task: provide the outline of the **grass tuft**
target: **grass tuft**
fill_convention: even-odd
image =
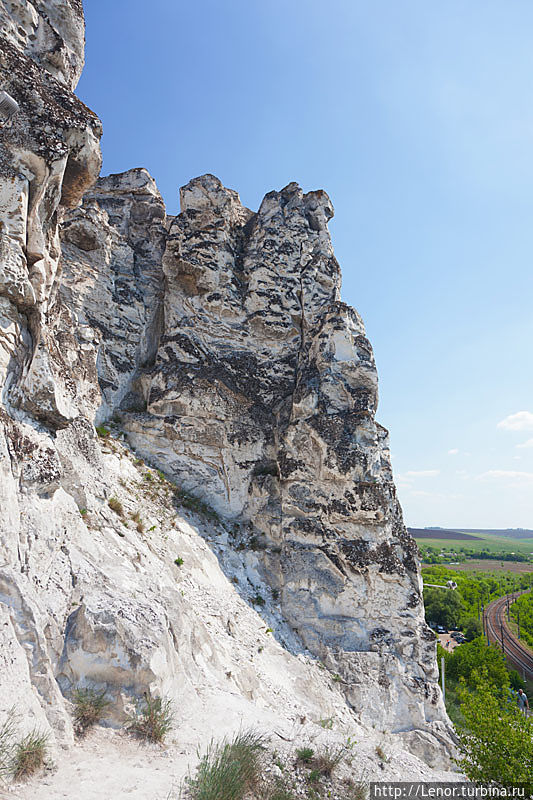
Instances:
[[[296,757],[299,762],[305,763],[309,763],[312,761],[314,754],[314,750],[309,747],[304,747],[296,750]]]
[[[138,701],[135,713],[131,714],[126,723],[126,727],[128,731],[139,738],[147,741],[159,743],[163,742],[173,726],[174,716],[172,707],[172,703],[169,699],[159,698],[154,698],[146,694],[142,701]]]
[[[47,754],[48,746],[48,735],[37,730],[34,730],[15,743],[10,761],[9,770],[12,777],[15,781],[25,780],[34,774],[44,766]]]
[[[118,516],[123,517],[124,515],[124,509],[122,503],[115,497],[111,497],[108,501],[108,505],[110,509],[114,511]]]
[[[90,688],[78,688],[73,693],[72,701],[74,705],[74,716],[76,731],[81,735],[85,734],[88,729],[100,721],[104,715],[106,708],[110,705],[110,701],[105,699],[105,690],[99,692]]]
[[[4,775],[9,772],[11,754],[14,744],[16,733],[15,717],[16,717],[15,707],[12,707],[7,713],[7,717],[0,727],[0,775]]]
[[[378,757],[379,758],[384,762],[385,762],[389,761],[383,749],[379,744],[375,749],[375,752]]]
[[[136,512],[131,514],[131,518],[136,524],[136,528],[139,533],[143,533],[144,531],[144,525],[142,521],[142,519],[139,512],[138,511]]]
[[[319,782],[321,777],[321,772],[317,769],[312,769],[309,773],[307,777],[307,782],[311,784],[315,784]]]
[[[312,763],[316,771],[322,776],[330,778],[334,770],[341,762],[349,750],[345,745],[332,746],[326,745],[322,751],[315,756]]]
[[[100,426],[96,426],[95,429],[97,433],[100,438],[107,438],[110,436],[110,432],[105,426],[101,425]]]
[[[354,782],[352,781],[349,787],[349,793],[346,797],[350,800],[367,800],[369,793],[369,789],[368,785],[364,782]]]
[[[187,779],[188,795],[192,800],[242,800],[246,794],[260,785],[264,763],[265,741],[262,735],[251,730],[238,733],[231,742],[226,739],[219,743],[212,742],[197,767],[195,776]]]

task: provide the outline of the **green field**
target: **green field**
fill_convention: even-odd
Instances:
[[[444,538],[421,538],[415,537],[418,545],[422,549],[429,546],[440,549],[453,550],[456,552],[461,552],[467,550],[497,552],[518,553],[526,555],[533,555],[533,538],[521,539],[511,539],[507,537],[501,537],[491,534],[482,534],[476,533],[475,535],[480,538],[466,540],[462,539]]]

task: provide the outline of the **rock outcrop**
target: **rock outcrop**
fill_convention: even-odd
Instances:
[[[80,2],[31,2],[7,0],[0,5],[0,79],[2,87],[17,99],[20,109],[13,120],[2,128],[0,144],[0,302],[1,326],[9,334],[2,336],[0,367],[5,400],[15,407],[52,424],[65,424],[79,414],[77,388],[70,375],[71,366],[87,374],[87,383],[94,383],[94,377],[80,352],[79,342],[70,340],[72,325],[65,318],[68,313],[57,300],[57,274],[60,252],[58,217],[65,208],[75,206],[98,175],[101,165],[99,142],[101,127],[99,120],[72,92],[83,66],[83,14]]]
[[[98,381],[101,393],[101,399],[96,416],[97,421],[107,418],[119,407],[140,410],[146,408],[142,378],[154,363],[162,325],[163,279],[162,259],[166,237],[164,204],[153,180],[144,169],[136,169],[123,174],[101,178],[85,196],[81,207],[68,215],[62,226],[63,269],[59,290],[62,301],[75,315],[78,326],[82,327],[98,355]]]
[[[223,187],[215,177],[207,175],[190,182],[181,192],[181,214],[170,223],[163,263],[165,275],[164,326],[155,363],[145,380],[147,413],[125,414],[124,425],[131,443],[139,453],[166,471],[178,485],[213,506],[219,514],[245,525],[244,547],[253,539],[262,573],[280,597],[285,616],[307,648],[345,679],[349,702],[370,719],[392,730],[421,729],[444,716],[436,681],[433,635],[425,626],[416,548],[404,526],[391,473],[387,432],[376,422],[377,376],[372,350],[359,315],[340,300],[340,272],[326,226],[334,211],[325,192],[303,193],[295,183],[265,197],[256,215],[242,206],[236,193]]]
[[[69,697],[76,686],[104,688],[111,703],[107,724],[119,725],[133,702],[147,691],[178,698],[189,735],[215,712],[223,732],[252,721],[288,732],[296,725],[334,718],[341,729],[371,739],[370,724],[394,734],[430,763],[444,763],[449,742],[446,716],[436,681],[434,641],[424,622],[416,548],[404,527],[391,473],[386,432],[375,420],[378,375],[359,314],[340,301],[340,273],[326,226],[334,211],[325,192],[303,193],[296,183],[266,196],[257,214],[242,206],[238,195],[209,174],[194,180],[181,190],[181,214],[168,218],[153,179],[142,168],[100,179],[99,120],[72,94],[83,64],[83,14],[79,0],[0,0],[0,86],[15,97],[21,110],[0,132],[0,632],[0,718],[15,703],[27,728],[37,723],[61,744],[73,742]],[[113,438],[96,436],[94,425],[114,419]],[[405,752],[411,778],[429,771]]]

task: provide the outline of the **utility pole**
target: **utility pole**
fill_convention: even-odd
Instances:
[[[482,602],[482,625],[483,635],[486,636],[485,614],[484,604]]]
[[[518,634],[518,639],[520,639],[520,614],[518,606],[517,609],[517,616]]]
[[[507,596],[507,618],[509,622],[510,620],[510,613],[509,600],[509,596]]]
[[[504,640],[503,628],[503,624],[504,623],[500,622],[501,643],[502,650],[504,655],[505,655]]]

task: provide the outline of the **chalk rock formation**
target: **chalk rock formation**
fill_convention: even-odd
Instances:
[[[214,507],[221,515],[247,525],[242,547],[254,540],[261,572],[280,595],[284,615],[307,648],[343,677],[349,702],[371,721],[393,730],[437,728],[444,715],[436,681],[433,636],[424,623],[416,547],[405,529],[391,473],[387,432],[376,422],[377,376],[372,351],[359,315],[340,301],[340,273],[326,225],[334,210],[325,192],[303,194],[297,183],[267,195],[256,215],[242,206],[235,191],[225,189],[217,178],[207,175],[190,182],[181,192],[181,214],[170,224],[163,264],[165,275],[164,326],[155,363],[146,385],[147,413],[127,414],[124,420],[129,439],[138,452],[166,471],[180,486]]]
[[[96,180],[101,164],[99,119],[72,94],[83,63],[83,14],[78,0],[0,0],[0,85],[16,98],[21,110],[0,133],[0,571],[0,721],[14,703],[28,728],[37,724],[65,745],[73,740],[68,698],[76,686],[104,688],[111,703],[107,724],[119,726],[134,701],[148,691],[178,700],[190,738],[198,725],[205,735],[214,713],[223,732],[253,721],[285,731],[333,717],[342,730],[372,739],[367,722],[397,734],[429,762],[443,761],[447,721],[437,686],[433,640],[424,623],[415,546],[404,528],[390,469],[386,431],[376,423],[377,377],[371,349],[358,314],[340,301],[340,274],[326,226],[334,211],[325,192],[303,193],[295,183],[266,196],[257,214],[241,206],[238,195],[207,174],[182,188],[180,216],[168,218],[153,179],[142,168]],[[119,417],[121,442],[96,436],[93,424]],[[429,775],[426,768],[409,755],[409,777]]]
[[[9,332],[1,340],[0,371],[4,385],[9,382],[9,400],[15,406],[56,425],[74,419],[78,413],[77,391],[68,373],[77,359],[78,342],[68,341],[58,348],[58,340],[71,337],[71,325],[64,320],[65,311],[56,302],[57,274],[60,252],[58,217],[66,207],[75,206],[98,175],[101,164],[99,142],[101,127],[99,119],[72,94],[83,64],[83,16],[79,2],[28,3],[24,1],[7,0],[0,5],[0,80],[2,87],[17,99],[21,111],[3,128],[0,143],[0,208],[1,228],[0,286],[2,330]],[[90,373],[89,364],[78,364],[84,373]],[[9,366],[16,359],[17,367]]]
[[[102,396],[96,421],[110,417],[119,406],[141,410],[145,405],[141,377],[154,364],[162,321],[163,274],[161,261],[165,246],[165,208],[154,181],[144,168],[122,174],[99,179],[94,187],[85,195],[83,205],[68,215],[62,226],[63,268],[59,292],[64,303],[75,313],[78,324],[83,327],[98,354],[98,375]]]

